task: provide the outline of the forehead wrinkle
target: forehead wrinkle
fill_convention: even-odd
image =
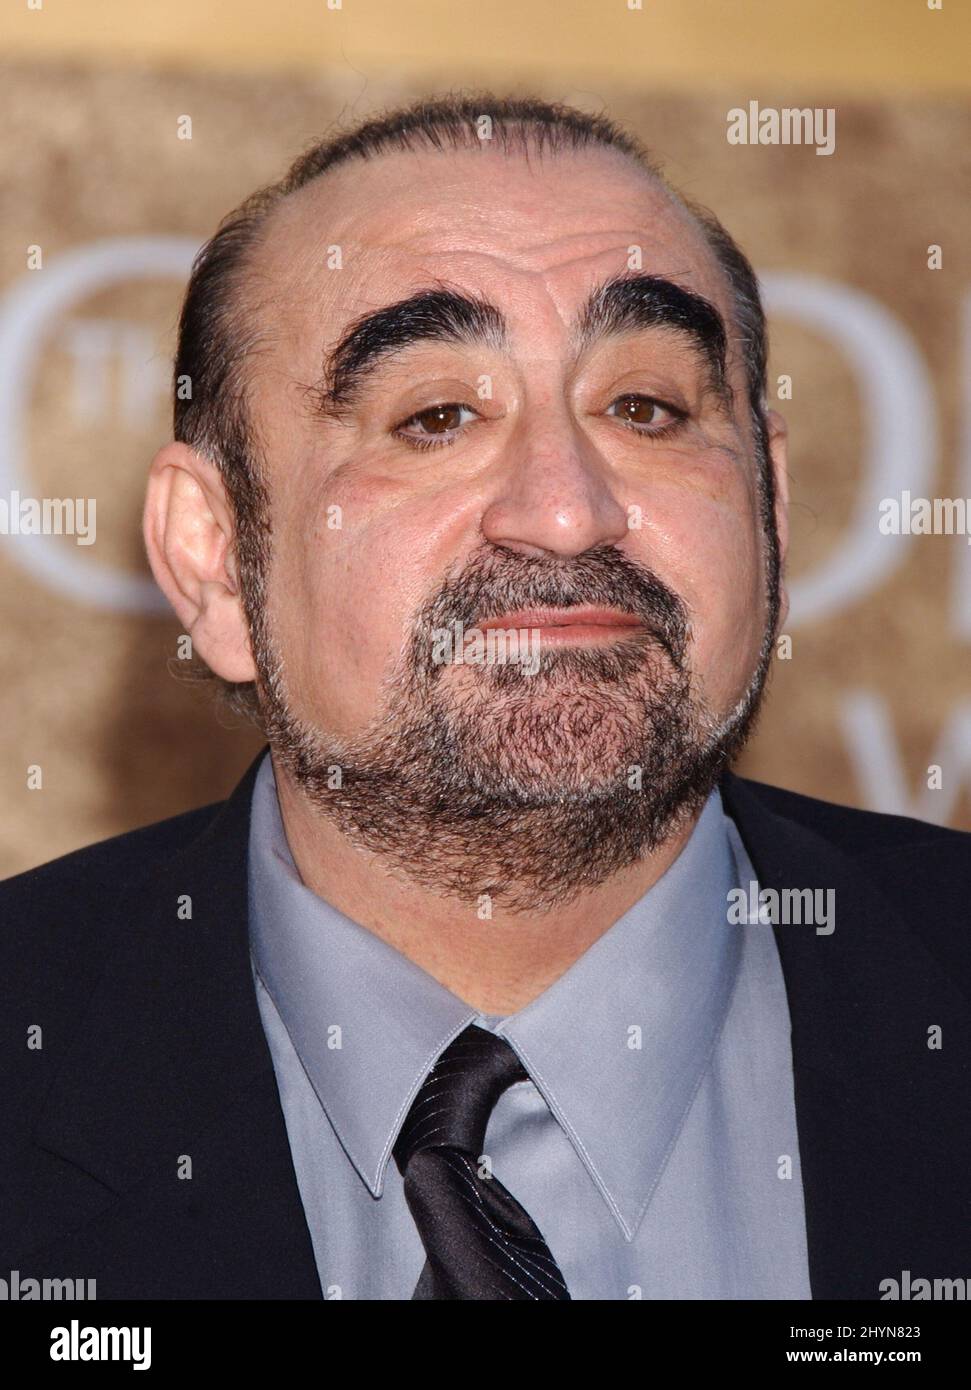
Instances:
[[[620,239],[625,250],[632,241],[645,246],[657,240],[657,233],[690,233],[705,280],[711,270],[722,284],[722,272],[694,217],[662,177],[607,146],[559,152],[556,158],[533,165],[525,154],[500,149],[432,149],[419,146],[411,150],[388,150],[364,162],[341,163],[279,201],[264,218],[255,257],[275,278],[282,274],[290,289],[313,293],[304,272],[322,244],[336,242],[379,253],[403,245],[414,247],[431,240],[422,253],[449,255],[468,253],[500,262],[516,255],[528,258],[518,271],[547,273],[560,268],[550,265],[550,254],[576,240]],[[466,248],[441,243],[441,219],[423,196],[416,203],[423,220],[417,227],[388,216],[387,196],[380,197],[376,212],[368,203],[368,185],[378,179],[383,189],[389,182],[405,196],[416,195],[426,177],[433,174],[438,187],[445,168],[459,188],[468,185],[468,198],[479,217],[460,229]],[[632,215],[632,228],[577,225],[582,217],[596,221],[605,208],[599,198],[587,211],[570,199],[556,201],[556,175],[573,170],[594,164]],[[511,196],[508,207],[501,197],[481,206],[479,169],[483,156],[489,168],[499,157],[515,188],[518,172],[525,166],[530,176],[528,200]],[[550,240],[549,227],[534,215],[545,200],[534,197],[533,179],[553,178],[554,214],[574,225]],[[508,238],[509,249],[497,250],[496,238]],[[606,244],[591,257],[613,248]],[[582,258],[571,254],[566,264]]]
[[[544,282],[545,298],[559,322],[566,328],[571,345],[575,346],[578,332],[578,321],[591,318],[591,302],[587,303],[579,315],[569,316],[562,306],[562,300],[551,279],[582,261],[605,257],[612,252],[624,257],[632,240],[646,246],[656,239],[657,227],[651,235],[646,224],[639,231],[636,227],[627,233],[618,228],[580,228],[564,232],[553,241],[538,242],[530,239],[505,247],[478,245],[475,233],[463,228],[461,245],[424,247],[419,254],[408,257],[407,261],[422,261],[433,248],[436,253],[473,261],[480,259],[492,267],[519,280],[531,281],[537,277]],[[283,264],[279,263],[280,245],[276,247],[277,255],[271,258],[279,272],[286,264],[286,288],[292,292],[282,298],[291,300],[288,308],[303,309],[302,317],[305,325],[309,298],[315,300],[321,312],[325,307],[324,300],[334,301],[328,295],[314,294],[312,286],[312,265],[321,242],[318,238],[304,240],[303,254],[287,257]],[[724,277],[703,237],[698,234],[696,264],[686,266],[680,274],[686,279],[700,275],[702,285],[710,282],[712,269],[716,274],[719,292],[724,290]],[[673,220],[679,223],[687,223],[697,232],[696,224],[664,187],[656,184],[654,191],[662,193],[663,203],[650,220],[663,226]],[[723,364],[709,357],[707,364],[711,369],[709,387],[726,403],[730,404],[731,389],[727,382]],[[345,327],[335,348],[330,351],[325,361],[329,368],[311,390],[322,388],[321,396],[325,398],[334,376],[341,345],[348,336],[349,328]],[[454,291],[467,300],[479,300],[482,308],[497,321],[504,318],[499,307],[475,291],[456,286]],[[377,239],[364,249],[382,258],[381,253],[392,249],[391,243]],[[354,223],[357,208],[344,209],[343,223]],[[604,292],[604,286],[612,282],[608,279],[594,289],[591,299]],[[437,277],[430,282],[432,286],[449,284],[444,279]],[[632,272],[611,277],[615,280],[635,277]],[[535,322],[528,326],[527,334],[535,332]],[[569,253],[555,264],[550,263],[565,252]],[[576,248],[577,242],[586,243],[586,249]],[[661,249],[670,252],[662,237]],[[543,313],[536,304],[533,316]],[[308,335],[314,330],[308,323],[306,331]],[[389,348],[385,347],[380,355],[387,356]],[[490,235],[495,236],[498,229],[490,228]],[[427,239],[419,234],[418,245]],[[396,229],[395,236],[401,237],[400,229]],[[295,230],[292,220],[288,231]],[[498,344],[498,336],[494,336],[493,343]],[[303,336],[298,327],[297,336]],[[305,292],[300,294],[301,283]]]

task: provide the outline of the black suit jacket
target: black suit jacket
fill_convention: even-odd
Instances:
[[[227,801],[79,851],[0,885],[0,979],[3,991],[0,1271],[38,1278],[96,1278],[98,1298],[319,1299],[322,1295],[248,960],[246,860],[254,765]],[[799,925],[775,926],[791,1016],[796,1112],[806,1209],[811,1286],[815,1298],[878,1299],[882,1279],[971,1277],[971,1128],[969,1124],[971,836],[909,819],[847,809],[727,774],[720,787],[763,887],[835,889],[836,926],[829,937]],[[941,1028],[941,1048],[928,1047],[929,1029]],[[192,1161],[191,1182],[178,1177],[186,1156]],[[184,898],[191,899],[191,920],[178,915]]]

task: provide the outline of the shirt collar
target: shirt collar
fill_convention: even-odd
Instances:
[[[738,881],[738,836],[731,840],[717,789],[709,798],[684,848],[665,874],[551,986],[524,1008],[495,1024],[495,1030],[513,1045],[627,1238],[632,1239],[710,1059],[725,1017],[740,960],[741,934],[727,925],[727,894]],[[254,968],[273,999],[294,1047],[344,1150],[373,1195],[380,1196],[394,1142],[418,1089],[442,1050],[470,1023],[494,1024],[391,946],[304,886],[288,849],[269,756],[265,757],[254,786],[249,855],[250,929]]]

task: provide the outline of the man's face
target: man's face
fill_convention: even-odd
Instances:
[[[636,757],[652,697],[690,703],[695,740],[717,732],[746,698],[765,652],[770,614],[755,444],[728,288],[698,229],[668,195],[613,152],[598,150],[538,159],[485,150],[393,154],[342,166],[286,201],[275,214],[259,258],[255,288],[267,342],[252,362],[251,412],[265,453],[273,545],[265,615],[288,714],[328,757],[358,747],[407,710],[402,692],[410,674],[414,702],[433,695],[441,731],[462,727],[462,756],[474,760],[471,736],[481,726],[485,768],[464,770],[477,785],[539,802],[609,788]],[[461,616],[467,627],[487,619],[538,630],[544,662],[536,675],[458,664],[434,669],[428,650],[432,625]],[[322,368],[357,320],[422,293],[437,291],[492,305],[460,342],[441,326],[449,311],[433,305],[377,323],[337,359],[337,400],[319,395]],[[601,286],[635,274],[651,278],[649,314],[592,315],[583,313]],[[715,308],[728,329],[727,364],[720,382],[710,323],[694,295]],[[556,627],[563,609],[582,604],[595,612],[587,625]]]

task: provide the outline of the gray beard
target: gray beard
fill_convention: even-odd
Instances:
[[[683,605],[655,576],[609,548],[589,552],[568,565],[493,548],[467,565],[418,615],[410,644],[384,688],[384,715],[351,740],[337,740],[295,715],[285,687],[283,662],[265,631],[257,658],[264,726],[275,756],[308,801],[355,845],[374,853],[385,867],[432,891],[481,908],[488,903],[515,913],[547,912],[576,898],[663,845],[690,821],[751,732],[760,705],[772,650],[771,626],[747,692],[728,716],[719,722],[694,693],[685,657],[691,638]],[[604,648],[546,648],[534,675],[517,665],[468,666],[436,665],[431,661],[432,631],[527,607],[608,603],[638,615],[645,627]]]

